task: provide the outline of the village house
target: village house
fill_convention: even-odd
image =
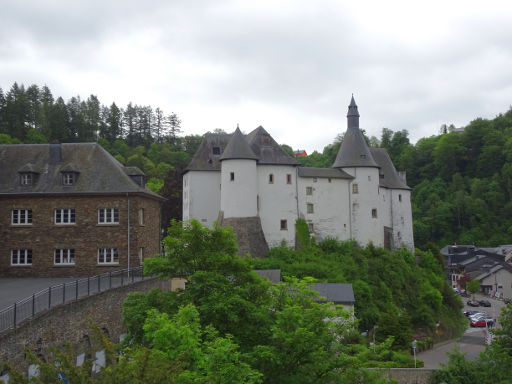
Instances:
[[[215,134],[207,133],[183,175],[183,220],[196,219],[211,228],[215,222],[233,227],[242,254],[249,253],[255,257],[263,257],[269,248],[285,244],[291,247],[295,246],[295,221],[300,218],[305,219],[313,236],[318,240],[336,238],[342,241],[354,240],[364,246],[370,243],[393,250],[403,247],[414,251],[410,189],[406,183],[405,174],[396,171],[385,149],[368,147],[359,128],[359,113],[353,96],[347,114],[348,123],[341,147],[331,168],[316,168],[302,167],[298,161],[286,153],[262,126],[245,135],[238,129],[232,134]]]
[[[160,251],[160,206],[163,198],[145,187],[145,175],[137,167],[124,167],[97,143],[0,145],[0,276],[5,277],[82,277],[129,267],[139,266],[144,258],[153,256]]]

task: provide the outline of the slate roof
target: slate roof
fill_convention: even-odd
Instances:
[[[332,302],[335,304],[354,305],[355,301],[352,284],[333,283],[314,283],[311,288],[314,290],[319,292],[319,296],[326,298],[318,301],[322,302]]]
[[[481,280],[482,280],[487,277],[490,276],[495,273],[502,269],[503,269],[511,274],[512,272],[511,268],[506,268],[502,265],[496,265],[488,270],[488,271],[482,273],[475,277],[476,279]]]
[[[139,186],[128,174],[144,174],[135,167],[126,168],[97,143],[64,143],[62,144],[28,144],[0,145],[0,196],[48,194],[102,194],[141,193],[157,199],[164,200],[161,196],[144,187]],[[20,186],[19,173],[26,170],[36,174],[33,184],[29,186]],[[76,182],[70,186],[62,185],[62,172],[73,172],[77,174]]]
[[[355,178],[342,170],[333,168],[325,168],[303,167],[298,167],[298,173],[299,177],[306,177],[311,178],[315,177],[322,178],[328,178],[347,179],[351,179]]]
[[[231,159],[243,159],[258,160],[258,157],[254,153],[250,147],[244,136],[241,132],[238,127],[232,135],[224,151],[220,157],[220,161]]]
[[[411,188],[407,186],[407,185],[399,175],[394,166],[385,148],[369,148],[373,158],[380,168],[379,173],[379,185],[382,187],[396,189],[403,189],[410,190]]]
[[[274,283],[278,283],[282,280],[281,279],[280,269],[273,269],[269,270],[255,270],[255,271],[260,277],[264,277]]]
[[[250,156],[249,152],[235,148],[227,148],[233,134],[220,134],[206,133],[201,144],[188,165],[185,171],[221,171],[220,161],[228,157],[245,155]],[[279,144],[267,133],[263,127],[260,126],[244,137],[244,138],[250,149],[256,158],[259,164],[270,165],[300,165],[300,163],[283,150]],[[219,149],[219,154],[214,153],[214,147]],[[245,147],[245,144],[241,143],[238,137],[237,141]],[[229,150],[229,153],[225,156],[222,155]]]

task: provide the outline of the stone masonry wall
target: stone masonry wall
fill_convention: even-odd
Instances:
[[[21,371],[26,372],[29,362],[25,357],[25,349],[29,349],[37,355],[44,357],[48,355],[49,347],[59,347],[68,342],[79,352],[84,351],[83,339],[91,333],[87,321],[88,317],[107,333],[113,342],[118,342],[121,334],[124,333],[124,327],[121,321],[122,307],[123,302],[130,292],[141,291],[148,291],[155,287],[165,290],[170,290],[170,280],[150,279],[109,290],[87,297],[71,303],[55,307],[19,325],[17,329],[8,331],[0,336],[0,361],[7,361]]]
[[[72,196],[6,197],[0,198],[0,277],[82,277],[95,275],[105,272],[126,268],[128,263],[128,200],[130,200],[130,267],[140,266],[140,256],[146,258],[160,252],[160,203],[156,200],[140,195],[130,195],[104,196]],[[54,265],[54,249],[75,249],[75,266]],[[119,252],[119,263],[111,265],[98,265],[98,248],[117,248]],[[32,249],[32,265],[24,266],[11,264],[11,249]],[[11,213],[13,209],[32,209],[32,225],[11,225]],[[98,212],[99,208],[117,208],[119,212],[119,224],[98,224]],[[76,224],[60,225],[54,223],[55,209],[75,209]],[[143,221],[138,217],[143,210]]]

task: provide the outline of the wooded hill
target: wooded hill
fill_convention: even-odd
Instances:
[[[442,246],[455,243],[494,246],[512,242],[512,109],[492,120],[476,119],[466,126],[462,133],[444,125],[440,134],[421,139],[414,145],[410,143],[408,131],[394,131],[384,127],[380,138],[366,137],[369,146],[386,148],[398,170],[406,170],[408,184],[413,190],[412,197],[415,243],[416,247],[423,249]],[[139,166],[148,176],[148,186],[169,199],[164,209],[164,224],[171,218],[181,219],[181,173],[200,143],[202,136],[195,135],[181,136],[181,121],[175,113],[166,114],[159,108],[129,104],[121,109],[114,103],[109,107],[102,105],[96,96],[91,95],[85,101],[76,96],[66,102],[60,97],[54,98],[49,88],[32,85],[27,88],[16,83],[5,94],[0,88],[0,143],[32,143],[97,141],[125,165]],[[343,138],[339,135],[333,143],[325,147],[322,153],[316,152],[298,160],[305,166],[331,167]],[[283,145],[284,149],[293,154],[291,147]]]

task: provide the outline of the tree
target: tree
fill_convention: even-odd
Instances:
[[[480,281],[475,279],[473,280],[471,280],[466,283],[466,290],[473,295],[473,301],[474,299],[474,295],[475,293],[480,291]]]

